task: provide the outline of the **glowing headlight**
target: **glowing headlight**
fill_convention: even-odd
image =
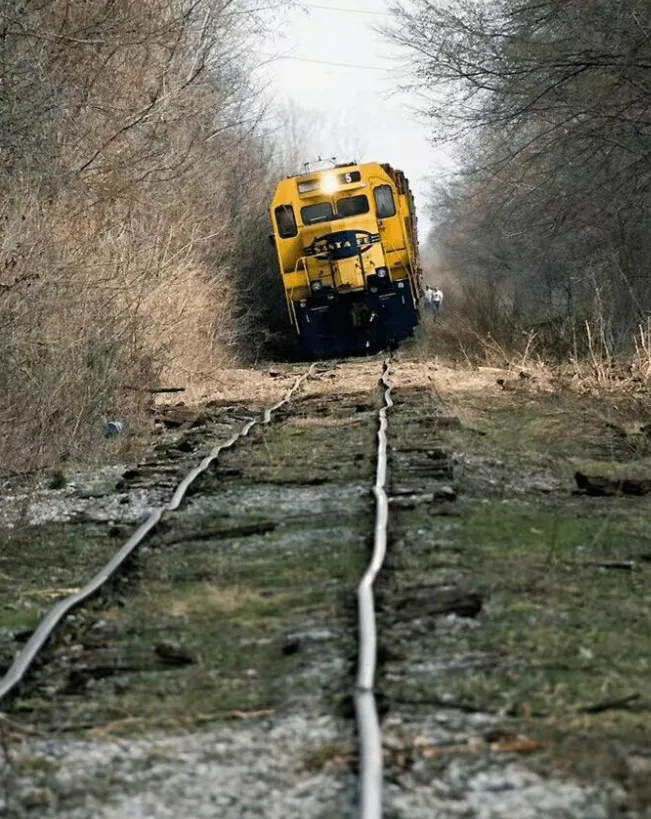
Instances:
[[[324,193],[329,194],[334,193],[338,186],[336,178],[334,175],[328,175],[323,178],[321,184],[321,188]]]
[[[380,267],[376,269],[376,274],[379,278],[383,278],[387,276],[387,269],[383,267]]]
[[[311,284],[311,288],[313,292],[317,292],[321,290],[322,289],[322,285],[320,281],[315,281]]]

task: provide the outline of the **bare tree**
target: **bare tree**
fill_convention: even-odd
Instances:
[[[533,5],[523,0],[504,0],[490,5],[478,0],[450,0],[436,5],[420,0],[408,8],[398,5],[392,36],[410,54],[415,86],[427,100],[423,110],[432,126],[432,138],[457,142],[461,169],[460,179],[439,198],[437,239],[447,248],[447,257],[466,281],[481,281],[502,290],[502,303],[518,320],[530,323],[589,319],[597,311],[606,322],[611,342],[621,344],[651,307],[647,270],[651,261],[649,234],[651,167],[651,74],[651,4],[646,0],[582,3],[577,0],[544,0]]]
[[[0,305],[0,468],[35,468],[66,455],[73,458],[96,450],[102,416],[116,413],[135,422],[147,388],[165,373],[181,379],[207,377],[225,362],[257,346],[251,340],[255,328],[237,264],[250,238],[242,225],[252,220],[242,193],[267,189],[274,161],[269,148],[259,136],[262,110],[259,94],[250,79],[255,40],[264,26],[268,5],[252,0],[97,0],[43,0],[39,3],[0,0],[2,31],[0,39]],[[255,224],[262,224],[259,206]]]

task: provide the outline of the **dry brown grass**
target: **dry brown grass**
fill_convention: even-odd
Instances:
[[[490,332],[480,333],[471,323],[462,310],[458,315],[448,311],[446,315],[436,318],[425,316],[412,349],[413,354],[419,361],[451,364],[472,370],[490,367],[507,379],[527,379],[529,389],[552,391],[567,390],[591,395],[610,392],[648,394],[651,389],[651,320],[639,325],[626,346],[621,344],[616,354],[605,321],[598,316],[591,321],[585,321],[573,331],[573,351],[568,348],[563,358],[550,354],[548,340],[542,331],[537,329],[510,331],[506,340],[498,341]]]
[[[251,303],[252,275],[263,275],[260,259],[243,262],[252,243],[248,226],[256,223],[265,234],[267,186],[274,169],[271,149],[252,129],[259,104],[248,80],[247,39],[251,34],[248,0],[238,0],[235,14],[205,0],[184,9],[172,0],[84,4],[83,12],[67,3],[56,0],[25,9],[20,21],[8,21],[2,46],[8,81],[2,85],[0,121],[0,359],[0,472],[28,472],[69,460],[103,458],[106,449],[101,433],[103,421],[114,417],[126,423],[129,436],[140,432],[150,392],[164,380],[181,387],[212,380],[260,344]]]
[[[10,211],[6,205],[0,264],[0,339],[4,365],[0,377],[0,470],[30,471],[69,458],[84,458],[103,455],[102,421],[117,417],[137,431],[152,388],[163,378],[204,378],[232,360],[236,309],[233,288],[226,271],[211,276],[192,246],[169,257],[169,236],[176,226],[168,224],[152,235],[147,229],[114,230],[114,212],[101,213],[85,224],[69,220],[69,208],[59,205],[45,207],[27,196]]]
[[[310,429],[311,428],[339,428],[349,426],[359,426],[361,421],[351,418],[340,418],[305,417],[301,418],[290,419],[289,424],[294,427]]]
[[[257,603],[264,599],[259,591],[247,588],[234,586],[220,588],[213,586],[206,586],[193,596],[173,601],[170,611],[173,616],[181,616],[199,609],[212,608],[227,612],[232,612],[252,603]]]

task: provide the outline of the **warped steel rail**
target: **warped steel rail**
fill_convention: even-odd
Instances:
[[[374,693],[374,686],[377,656],[377,632],[374,606],[373,587],[374,580],[382,566],[386,552],[388,513],[388,499],[386,491],[387,456],[387,410],[394,405],[390,395],[392,387],[388,379],[390,372],[388,360],[383,365],[381,382],[384,386],[384,405],[379,411],[379,417],[376,479],[373,491],[376,501],[376,512],[374,534],[374,546],[371,561],[358,587],[359,643],[359,664],[354,698],[358,729],[360,756],[360,782],[359,787],[361,819],[380,819],[382,812],[382,740]]]
[[[44,646],[58,624],[68,612],[91,596],[115,573],[128,557],[143,541],[159,522],[165,512],[176,510],[180,505],[189,486],[219,455],[222,451],[231,447],[241,438],[247,436],[252,427],[259,423],[268,424],[273,413],[289,401],[294,393],[303,382],[314,373],[314,363],[307,372],[297,378],[292,386],[280,401],[264,410],[262,417],[251,419],[225,442],[215,446],[203,460],[187,474],[177,487],[170,501],[166,505],[152,509],[144,522],[140,524],[128,540],[113,557],[80,591],[61,600],[48,612],[0,682],[0,701],[21,681],[34,659]]]

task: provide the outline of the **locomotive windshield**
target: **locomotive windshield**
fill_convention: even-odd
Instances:
[[[326,221],[331,221],[334,217],[333,209],[330,202],[323,202],[301,208],[301,216],[302,220],[305,225],[310,225]]]
[[[337,200],[337,210],[339,215],[343,217],[347,217],[364,214],[369,212],[369,205],[367,197],[364,195],[359,195],[350,197]]]
[[[359,195],[348,197],[337,200],[337,211],[336,215],[330,202],[323,202],[301,208],[301,215],[304,225],[310,225],[333,220],[337,218],[344,218],[364,214],[369,212],[369,203],[366,195]]]

